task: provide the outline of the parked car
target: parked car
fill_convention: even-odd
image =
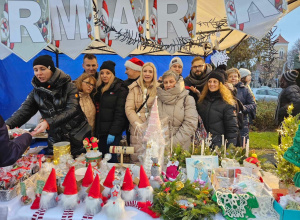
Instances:
[[[278,97],[280,93],[280,92],[277,91],[271,88],[267,87],[262,87],[260,88],[253,88],[252,91],[254,95],[256,100],[273,101],[277,101]]]

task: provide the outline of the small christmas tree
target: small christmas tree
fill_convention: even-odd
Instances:
[[[278,163],[277,168],[277,174],[281,181],[287,186],[290,184],[293,184],[293,178],[296,173],[300,171],[300,168],[294,165],[283,158],[284,153],[288,150],[287,149],[293,145],[293,139],[298,129],[298,126],[300,122],[300,114],[297,115],[292,117],[293,105],[290,105],[287,112],[289,116],[285,118],[282,124],[281,128],[278,132],[280,133],[281,137],[281,144],[278,146],[273,145],[276,151],[276,154],[275,159],[276,159]]]

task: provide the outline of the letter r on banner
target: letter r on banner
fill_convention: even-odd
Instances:
[[[183,21],[181,20],[186,14],[188,10],[188,4],[187,0],[157,0],[157,8],[158,38],[167,38],[168,36],[168,22],[171,22],[176,32],[179,37],[184,37],[188,38],[189,36]],[[168,5],[175,5],[177,6],[177,10],[175,13],[169,14],[168,11]],[[180,8],[178,7],[180,4]]]
[[[21,31],[21,26],[24,26],[26,29],[33,42],[36,43],[44,42],[44,39],[40,31],[36,25],[34,23],[38,22],[41,16],[41,9],[38,3],[37,2],[29,1],[8,1],[9,21],[9,27],[11,35],[10,36],[10,41],[14,43],[20,43],[21,41],[22,36]],[[28,17],[21,17],[21,10],[29,10],[30,14]]]

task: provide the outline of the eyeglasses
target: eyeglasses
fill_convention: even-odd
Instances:
[[[193,66],[191,67],[194,69],[202,68],[206,65],[204,63],[203,65]]]
[[[84,81],[81,81],[87,84],[89,86],[93,88],[95,88],[95,84],[92,84],[88,82]]]

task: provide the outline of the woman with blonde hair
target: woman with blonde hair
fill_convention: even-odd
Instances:
[[[109,152],[109,148],[112,144],[118,146],[122,137],[122,133],[125,129],[126,123],[125,106],[126,98],[128,93],[128,89],[125,85],[123,81],[115,76],[115,63],[112,61],[104,61],[100,67],[100,71],[99,78],[97,84],[97,92],[95,96],[96,116],[95,131],[95,135],[99,140],[99,149],[102,153],[102,156]],[[110,162],[117,162],[117,158],[114,153]]]
[[[91,75],[87,73],[83,73],[75,82],[75,84],[79,92],[79,103],[81,107],[82,110],[87,118],[89,124],[91,125],[92,129],[92,135],[93,135],[95,124],[96,109],[94,103],[92,99],[96,92],[96,86],[97,80]]]
[[[130,145],[134,147],[134,153],[131,157],[132,162],[138,162],[138,156],[143,154],[144,150],[142,147],[142,137],[140,134],[139,126],[146,122],[152,107],[156,94],[156,88],[158,84],[157,81],[157,72],[155,67],[153,63],[149,62],[143,65],[140,77],[128,87],[129,89],[129,93],[126,100],[125,108],[125,112],[128,119],[130,123]]]
[[[227,139],[227,145],[232,144],[236,145],[237,138],[238,134],[238,126],[236,113],[235,106],[235,101],[230,90],[229,91],[225,85],[224,87],[225,79],[221,72],[217,70],[213,70],[208,78],[208,82],[205,85],[197,104],[197,108],[198,112],[202,119],[207,132],[210,132],[212,135],[212,147],[218,146],[220,147],[222,143],[222,135],[224,135],[224,140]]]
[[[249,117],[253,118],[254,120],[256,113],[256,104],[252,94],[248,87],[242,82],[241,81],[241,75],[238,69],[234,68],[232,68],[226,71],[228,78],[228,83],[231,83],[236,89],[237,90],[236,97],[238,99],[241,101],[244,107],[241,109],[243,114],[243,125],[241,129],[240,130],[240,135],[242,139],[240,141],[242,144],[245,137],[245,140],[249,139]]]
[[[188,150],[191,145],[192,136],[194,135],[197,128],[198,120],[198,116],[194,99],[185,88],[183,78],[177,73],[171,70],[168,70],[163,74],[162,79],[163,83],[157,88],[157,94],[158,98],[157,101],[158,106],[159,116],[162,121],[167,121],[169,126],[169,142],[175,146],[180,145],[183,149]]]

